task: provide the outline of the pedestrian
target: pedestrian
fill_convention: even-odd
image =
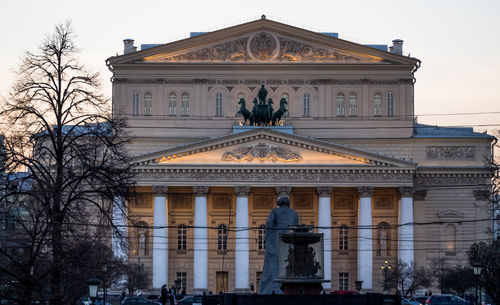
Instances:
[[[166,305],[168,296],[168,292],[167,285],[165,284],[161,287],[160,298],[160,302],[162,305]]]
[[[186,291],[184,287],[181,292],[182,297],[184,297],[186,295]]]

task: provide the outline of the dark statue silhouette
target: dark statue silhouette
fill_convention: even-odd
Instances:
[[[278,111],[274,112],[273,105],[273,100],[270,98],[266,100],[268,93],[263,84],[255,97],[252,101],[254,105],[251,112],[246,107],[246,103],[245,99],[241,98],[239,99],[238,104],[239,108],[235,115],[243,115],[244,121],[240,124],[244,125],[248,122],[250,126],[274,126],[278,125],[283,115],[286,113],[287,109],[286,105],[288,104],[286,99],[282,98],[280,101],[280,107]]]
[[[278,277],[278,246],[279,234],[288,232],[290,226],[298,226],[298,216],[297,212],[290,208],[290,200],[286,197],[281,197],[277,201],[278,208],[273,209],[270,213],[266,221],[265,248],[265,253],[264,264],[260,281],[259,294],[264,294],[281,293],[281,284],[275,281]]]

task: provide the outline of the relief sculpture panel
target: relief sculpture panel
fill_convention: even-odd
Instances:
[[[465,159],[474,159],[474,146],[427,146],[427,159],[458,159],[456,160]]]

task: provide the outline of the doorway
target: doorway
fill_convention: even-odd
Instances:
[[[228,280],[228,272],[223,271],[219,271],[217,272],[216,273],[216,293],[224,292],[224,293],[229,291]]]

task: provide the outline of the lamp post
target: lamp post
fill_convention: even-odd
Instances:
[[[472,264],[473,268],[473,272],[476,280],[476,294],[475,298],[476,304],[480,304],[482,300],[478,300],[478,291],[479,278],[481,274],[483,265],[478,261],[477,261],[473,263]],[[481,296],[481,294],[479,294],[480,298]]]
[[[91,298],[92,304],[93,305],[95,304],[95,300],[97,296],[98,286],[99,286],[101,282],[99,279],[95,278],[91,278],[87,280],[87,283],[89,287],[89,297]]]
[[[384,285],[384,291],[386,291],[388,290],[388,286],[387,282],[388,278],[388,271],[391,270],[392,266],[390,265],[388,260],[386,258],[383,265],[381,265],[381,270],[383,271],[384,275],[384,282],[383,287]]]

